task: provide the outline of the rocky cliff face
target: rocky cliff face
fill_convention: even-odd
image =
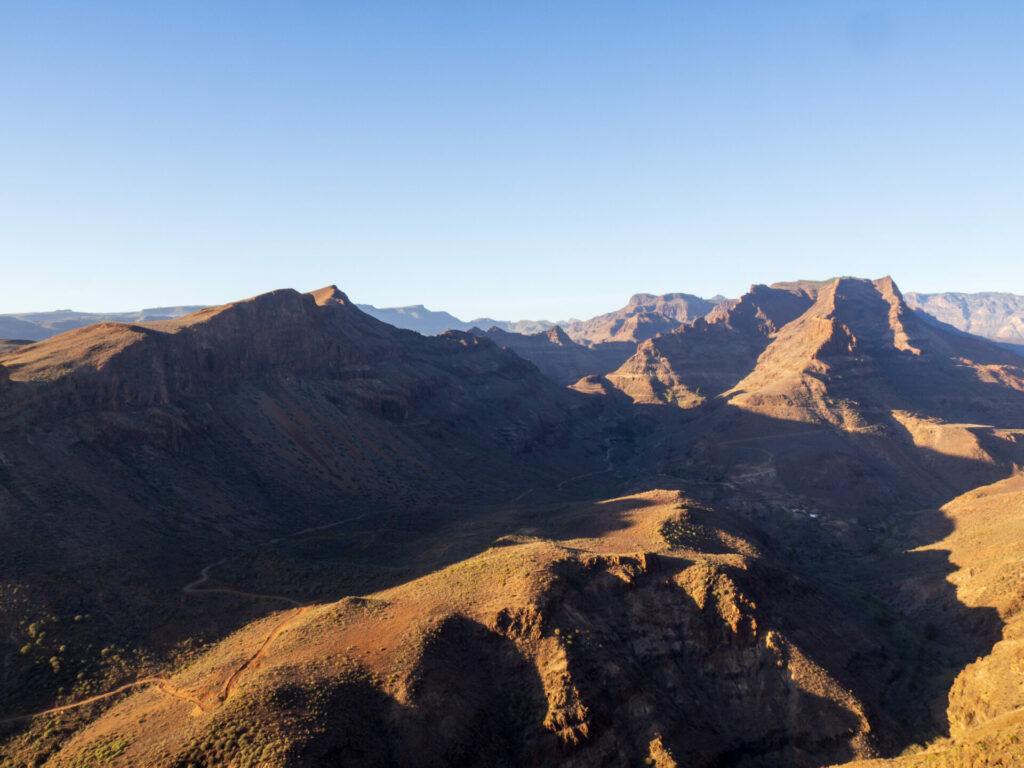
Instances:
[[[1024,460],[1017,431],[1024,422],[1024,369],[1015,355],[986,341],[933,325],[907,306],[891,280],[868,281],[844,278],[825,284],[785,284],[756,288],[713,322],[700,322],[644,343],[633,358],[607,377],[607,382],[644,406],[671,404],[673,413],[649,409],[653,424],[643,465],[699,481],[755,487],[781,498],[800,496],[851,515],[874,516],[870,511],[905,504],[940,504],[976,485],[992,482]],[[586,382],[587,391],[604,391],[596,382]]]
[[[145,442],[165,450],[183,450],[238,434],[267,447],[285,439],[281,457],[293,454],[325,483],[359,493],[382,494],[381,480],[393,494],[397,482],[423,490],[451,472],[461,439],[474,444],[467,452],[480,464],[480,432],[492,432],[499,454],[518,456],[539,467],[542,446],[568,440],[566,417],[586,403],[546,381],[528,362],[484,339],[457,331],[430,339],[380,323],[354,308],[340,291],[332,288],[310,294],[280,291],[166,322],[140,325],[100,324],[6,353],[1,360],[11,379],[9,395],[0,406],[0,425],[10,439],[67,424],[88,444],[113,446],[124,436],[132,436],[125,448]],[[397,462],[402,469],[383,474],[355,470]],[[450,459],[440,464],[431,457],[439,447]],[[242,450],[223,445],[217,450]]]
[[[38,408],[71,409],[121,409],[165,404],[208,387],[228,387],[246,378],[284,369],[298,375],[326,374],[359,365],[377,356],[396,356],[401,342],[400,332],[359,313],[336,288],[303,295],[291,290],[278,291],[233,304],[209,308],[180,319],[150,324],[102,323],[66,333],[58,338],[7,354],[4,359],[15,380],[23,383],[22,396],[30,400],[35,391],[46,391],[45,403],[35,403]]]
[[[242,388],[291,388],[299,379],[316,379],[318,387],[308,393],[323,408],[353,409],[385,424],[398,425],[427,417],[446,392],[466,404],[509,395],[521,385],[523,393],[548,392],[528,406],[508,402],[527,422],[557,419],[571,400],[545,384],[528,363],[482,339],[458,331],[430,339],[377,322],[353,307],[339,290],[332,288],[310,294],[280,291],[233,304],[211,308],[177,320],[143,325],[101,324],[64,334],[54,339],[6,353],[2,359],[13,381],[12,396],[3,404],[6,428],[29,430],[50,420],[66,418],[103,419],[106,413],[145,422],[155,415],[181,411],[183,420],[210,425],[216,420],[202,404]],[[547,406],[556,408],[545,417]]]
[[[926,321],[906,304],[896,285],[888,278],[872,282],[848,277],[824,283],[797,282],[755,287],[729,310],[643,343],[636,354],[607,379],[639,403],[670,402],[686,408],[721,394],[735,406],[799,421],[840,418],[825,415],[846,406],[864,415],[873,409],[883,415],[894,409],[924,408],[930,413],[950,419],[995,424],[1005,420],[998,411],[1010,406],[1015,411],[1010,420],[1015,423],[1019,415],[1015,397],[1006,402],[1005,391],[1021,389],[1024,373],[1019,357],[977,338],[949,331]],[[973,381],[990,382],[993,387],[976,387]]]

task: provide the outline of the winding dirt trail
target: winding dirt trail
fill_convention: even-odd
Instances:
[[[253,654],[240,666],[236,669],[224,684],[218,698],[220,702],[227,701],[237,684],[239,677],[265,654],[275,639],[313,606],[307,605],[301,605],[295,610],[292,615],[275,627],[257,651]]]
[[[148,685],[156,685],[162,692],[193,704],[203,711],[209,710],[198,698],[171,686],[170,681],[165,678],[153,677],[146,677],[120,686],[110,691],[71,703],[51,708],[43,711],[0,719],[0,724],[11,723],[40,716],[62,712],[111,697],[133,688]]]
[[[254,599],[276,600],[286,602],[298,608],[304,604],[291,598],[283,596],[255,593],[226,587],[199,588],[208,581],[210,577],[210,571],[214,568],[225,563],[226,558],[206,566],[202,569],[200,577],[182,588],[182,591],[188,594],[229,594]]]
[[[285,596],[256,593],[227,587],[203,587],[210,579],[212,570],[230,561],[227,557],[202,567],[197,579],[182,587],[183,592],[191,595],[214,594],[228,594],[250,599],[283,601],[295,609],[275,627],[257,650],[235,669],[223,685],[217,697],[218,704],[225,702],[230,696],[237,685],[241,676],[266,654],[273,641],[285,631],[313,606]],[[0,724],[12,723],[66,711],[115,696],[131,689],[148,685],[155,685],[165,694],[193,704],[202,712],[209,712],[213,707],[203,703],[199,698],[172,686],[169,679],[158,677],[146,677],[120,686],[109,691],[66,704],[31,713],[4,718],[0,718]],[[267,544],[275,544],[283,540],[300,536],[312,532],[324,530],[364,518],[366,513],[323,525],[305,528],[270,540]]]

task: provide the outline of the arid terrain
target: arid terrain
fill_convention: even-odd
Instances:
[[[623,311],[564,328],[477,328],[427,337],[377,321],[333,287],[306,294],[285,290],[152,322],[102,322],[37,341],[0,344],[0,682],[0,765],[7,766],[568,766],[1024,766],[1024,356],[913,309],[891,278],[759,284],[737,300],[638,294]]]

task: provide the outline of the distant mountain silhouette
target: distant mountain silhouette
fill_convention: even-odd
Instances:
[[[463,321],[447,312],[430,310],[422,305],[388,308],[380,308],[367,304],[357,304],[358,308],[377,319],[397,327],[412,330],[425,335],[437,335],[449,330],[468,331],[474,327],[485,328],[497,327],[502,330],[515,333],[536,333],[546,330],[555,324],[545,321],[502,321],[489,318],[479,318],[469,321]]]
[[[625,307],[587,320],[571,320],[554,323],[546,321],[503,321],[485,317],[465,322],[446,312],[429,310],[421,305],[392,308],[377,308],[370,305],[358,305],[361,309],[384,322],[430,335],[452,330],[469,330],[474,327],[485,329],[496,328],[510,333],[536,334],[559,324],[570,338],[578,343],[587,345],[608,342],[636,344],[657,334],[670,331],[710,312],[720,303],[728,300],[720,295],[709,301],[683,292],[662,295],[640,294],[633,295]]]
[[[734,306],[737,300],[717,295],[707,299],[683,293],[661,295],[635,294],[623,308],[585,320],[576,319],[554,322],[539,320],[506,321],[486,317],[465,321],[447,312],[430,310],[422,305],[382,308],[367,304],[356,304],[362,311],[395,327],[413,330],[425,335],[436,335],[449,330],[467,331],[475,327],[486,329],[493,327],[512,333],[535,334],[559,324],[571,339],[583,345],[608,341],[638,343],[661,333],[670,332],[701,317],[710,319]],[[920,309],[939,320],[960,330],[996,341],[1018,350],[1024,347],[1024,296],[1006,293],[923,293],[909,292],[905,294],[909,307]],[[41,340],[62,332],[99,322],[146,322],[174,318],[199,310],[202,306],[153,307],[133,312],[94,313],[65,310],[0,315],[0,338]],[[812,292],[823,281],[801,281],[793,284],[775,284]]]
[[[939,320],[960,330],[1006,344],[1015,345],[1017,349],[1024,348],[1024,296],[1007,293],[986,292],[980,293],[921,293],[909,292],[904,295],[909,306],[920,309]]]
[[[0,315],[0,338],[16,338],[39,341],[63,332],[102,322],[121,322],[126,323],[149,322],[175,318],[197,311],[202,306],[181,306],[143,309],[135,312],[107,313],[92,313],[69,310],[59,310],[48,312],[34,312],[9,315]]]
[[[632,296],[626,306],[621,309],[583,321],[570,322],[564,325],[566,333],[577,342],[593,344],[607,342],[628,342],[636,344],[651,338],[660,333],[666,333],[706,315],[714,309],[717,303],[684,293],[672,293],[663,295],[639,294]]]

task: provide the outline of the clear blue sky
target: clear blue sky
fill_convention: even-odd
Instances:
[[[55,309],[124,310],[164,304],[225,302],[282,286],[308,290],[335,282],[355,300],[385,306],[420,303],[463,316],[554,319],[606,312],[639,291],[739,295],[753,282],[891,273],[905,290],[1024,290],[1024,2],[987,2],[487,2],[63,2],[4,0],[0,4],[0,312]]]

